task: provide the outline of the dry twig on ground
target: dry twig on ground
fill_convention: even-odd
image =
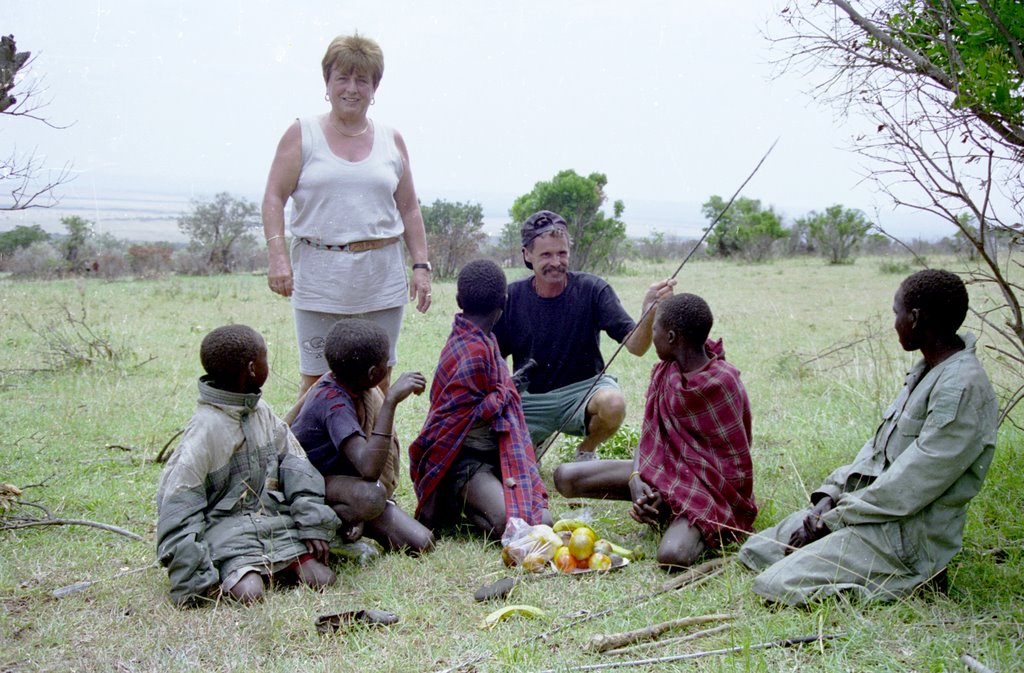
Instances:
[[[137,534],[120,527],[109,524],[83,519],[55,517],[45,505],[17,500],[12,501],[5,501],[4,513],[0,513],[0,530],[13,530],[37,526],[58,525],[78,525],[97,528],[122,535],[143,542],[144,538]],[[14,505],[25,507],[33,507],[42,511],[44,516],[38,517],[24,516],[11,514],[10,511],[14,509]]]
[[[732,620],[736,616],[729,614],[709,614],[675,619],[652,625],[636,630],[610,634],[600,634],[592,638],[587,645],[587,649],[597,652],[603,652],[642,641],[655,639],[662,634],[673,629],[705,623]]]

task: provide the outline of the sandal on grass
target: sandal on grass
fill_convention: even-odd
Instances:
[[[339,631],[343,628],[360,625],[370,627],[378,627],[389,626],[398,622],[400,617],[392,613],[380,610],[369,609],[343,612],[329,615],[322,615],[317,618],[315,624],[317,631],[321,634],[327,634]]]

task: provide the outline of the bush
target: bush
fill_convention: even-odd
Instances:
[[[174,251],[173,247],[167,243],[157,243],[153,244],[140,244],[132,245],[127,249],[128,265],[132,275],[143,278],[156,278],[167,274],[173,269],[172,258]]]
[[[10,258],[7,265],[8,269],[15,278],[38,279],[51,279],[56,278],[61,274],[64,264],[63,255],[50,243],[46,241],[37,241],[26,247],[16,250]]]

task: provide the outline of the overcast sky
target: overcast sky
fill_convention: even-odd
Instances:
[[[419,198],[477,201],[506,210],[514,198],[564,168],[607,173],[609,197],[626,202],[625,220],[643,213],[649,200],[679,205],[678,233],[692,235],[701,221],[698,206],[712,194],[730,195],[776,138],[780,144],[744,194],[774,206],[790,218],[836,203],[888,213],[887,201],[861,180],[865,167],[847,148],[848,138],[860,131],[803,93],[812,84],[791,76],[772,80],[774,56],[763,32],[776,22],[777,0],[729,0],[725,2],[520,1],[513,3],[420,0],[415,2],[333,1],[138,2],[125,0],[2,1],[2,31],[36,57],[30,76],[40,78],[50,103],[44,112],[53,123],[71,126],[58,131],[26,119],[0,119],[0,147],[36,151],[52,166],[71,160],[78,176],[69,193],[102,193],[116,185],[131,189],[185,191],[202,198],[224,189],[258,199],[278,140],[293,118],[327,111],[319,62],[332,37],[356,30],[379,41],[385,53],[385,73],[369,116],[399,129],[407,140]]]

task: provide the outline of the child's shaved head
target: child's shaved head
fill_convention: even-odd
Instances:
[[[476,260],[468,263],[459,272],[457,282],[457,296],[460,307],[467,313],[483,315],[504,307],[506,299],[507,283],[505,275],[501,268],[494,262],[490,260]]]
[[[674,295],[660,302],[657,309],[657,317],[662,329],[674,332],[681,337],[690,345],[694,346],[703,345],[707,339],[713,325],[713,316],[709,306],[704,299],[694,294],[683,293]]]
[[[263,337],[254,329],[246,325],[232,324],[215,329],[205,336],[201,344],[200,353],[201,364],[206,372],[214,381],[224,383],[235,380],[247,369],[248,365],[259,357],[266,347]]]
[[[324,355],[331,370],[340,382],[352,384],[359,382],[365,377],[370,367],[386,365],[390,350],[390,341],[384,329],[376,323],[362,319],[343,319],[336,322],[326,337]]]
[[[968,308],[968,296],[965,285],[958,275],[948,271],[936,269],[926,269],[913,274],[905,279],[900,286],[904,306],[908,311],[915,308],[921,310],[927,323],[940,334],[955,334],[964,321]]]

